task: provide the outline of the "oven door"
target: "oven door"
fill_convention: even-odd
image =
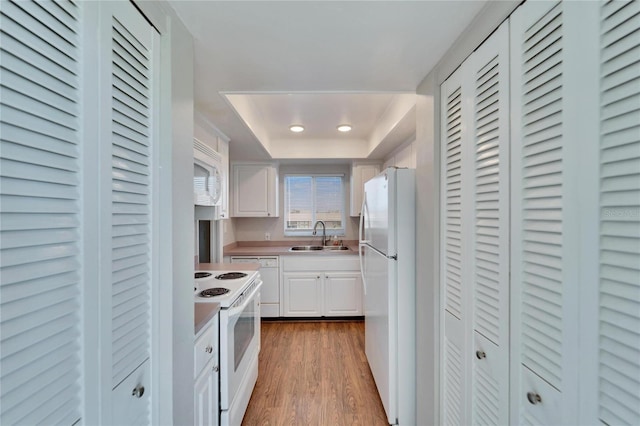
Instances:
[[[256,363],[251,363],[260,351],[260,315],[259,300],[261,282],[260,282],[243,301],[239,306],[233,306],[221,311],[221,349],[220,353],[221,359],[221,405],[220,410],[228,410],[238,392],[243,378]]]

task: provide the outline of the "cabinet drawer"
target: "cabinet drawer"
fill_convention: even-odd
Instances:
[[[216,315],[198,338],[196,339],[194,347],[194,377],[197,377],[207,363],[213,359],[217,359],[218,355],[218,315]]]
[[[285,272],[296,271],[333,271],[360,271],[360,266],[358,256],[329,256],[319,255],[314,258],[312,254],[309,256],[287,256],[283,258],[283,269]]]

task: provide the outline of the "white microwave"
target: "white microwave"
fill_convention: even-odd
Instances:
[[[222,184],[222,177],[221,173],[222,167],[222,162],[220,154],[199,140],[194,138],[194,204],[201,206],[217,206],[221,204]]]

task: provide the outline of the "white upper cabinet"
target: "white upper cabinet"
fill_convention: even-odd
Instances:
[[[218,137],[218,152],[221,156],[222,168],[221,174],[222,184],[221,203],[217,210],[217,219],[227,219],[230,217],[229,200],[230,181],[229,168],[229,140]]]
[[[354,163],[351,169],[350,192],[350,216],[359,216],[361,212],[364,190],[364,185],[366,182],[380,173],[380,166],[377,164],[364,164]]]
[[[266,163],[234,163],[232,167],[233,178],[232,182],[233,188],[233,217],[278,217],[278,169],[274,164]]]

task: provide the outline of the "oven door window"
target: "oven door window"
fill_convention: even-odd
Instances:
[[[254,337],[255,333],[255,308],[254,303],[249,303],[241,313],[240,313],[234,326],[233,336],[234,340],[233,344],[234,372],[237,371],[245,353]]]

